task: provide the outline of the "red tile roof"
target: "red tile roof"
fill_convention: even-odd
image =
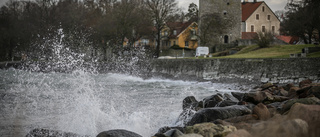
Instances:
[[[243,22],[247,20],[253,13],[263,2],[243,2],[242,5],[242,20]]]
[[[253,39],[259,35],[255,32],[242,32],[242,39]]]
[[[299,41],[299,37],[293,36],[289,36],[279,35],[281,36],[276,36],[276,38],[285,42],[289,44],[294,44],[298,42]]]

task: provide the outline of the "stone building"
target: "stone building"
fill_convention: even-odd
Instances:
[[[217,52],[217,47],[221,49],[229,47],[244,39],[248,40],[253,39],[253,37],[257,35],[257,32],[271,32],[275,35],[279,35],[280,21],[274,13],[264,1],[250,0],[199,0],[199,8],[200,24],[199,22],[200,35],[202,35],[203,23],[202,19],[205,15],[213,13],[217,13],[218,14],[225,19],[231,20],[231,24],[228,25],[226,33],[220,34],[220,36],[215,36],[211,39],[218,39],[219,42],[214,43],[216,50]],[[207,46],[211,47],[213,45],[204,45],[200,42],[200,46]],[[214,27],[220,27],[218,26],[211,26]]]
[[[241,0],[199,0],[199,6],[200,26],[200,36],[201,34],[201,26],[203,21],[202,19],[205,15],[213,13],[216,13],[225,19],[229,19],[231,23],[227,25],[229,25],[227,29],[224,34],[219,34],[221,35],[217,37],[214,39],[218,39],[219,43],[216,44],[230,44],[231,42],[241,38],[241,11]],[[221,27],[219,26],[211,26],[214,27]]]

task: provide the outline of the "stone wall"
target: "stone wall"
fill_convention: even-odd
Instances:
[[[320,82],[320,58],[301,58],[297,59],[199,59],[191,60],[193,59],[161,60],[154,60],[152,63],[152,72],[160,75],[164,75],[177,78],[181,77],[185,77],[209,80],[229,80],[240,79],[258,82],[287,83],[297,83],[305,79],[310,79],[317,82]]]

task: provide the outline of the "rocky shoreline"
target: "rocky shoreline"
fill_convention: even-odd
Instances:
[[[268,136],[281,137],[287,136],[294,137],[299,137],[303,136],[314,137],[318,137],[320,134],[319,126],[320,128],[320,83],[314,83],[310,80],[303,80],[298,85],[290,84],[282,86],[270,83],[255,87],[250,91],[246,93],[238,92],[232,92],[232,94],[217,94],[207,97],[198,102],[193,96],[186,97],[182,102],[182,108],[183,110],[178,119],[184,126],[178,127],[166,127],[160,128],[158,132],[152,137],[270,137]],[[69,137],[88,137],[61,131],[55,131],[44,129],[34,129],[27,134],[26,137],[44,137],[48,136]],[[143,137],[130,131],[122,130],[111,130],[102,132],[96,137]]]

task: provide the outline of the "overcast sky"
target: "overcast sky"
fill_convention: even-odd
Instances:
[[[274,12],[278,10],[284,10],[284,8],[287,2],[287,0],[264,0]],[[183,10],[183,11],[187,11],[189,4],[193,2],[197,4],[198,6],[199,4],[199,0],[177,0],[177,1],[179,5]],[[5,4],[8,0],[0,0],[0,4],[1,6]],[[251,2],[254,0],[249,0],[249,2]],[[240,0],[242,1],[244,0]],[[259,1],[261,0],[257,0]]]
[[[266,3],[274,12],[278,10],[284,10],[284,8],[287,2],[287,0],[264,0]],[[199,5],[199,0],[177,0],[179,5],[183,10],[183,11],[187,11],[189,4],[193,2],[194,3],[198,5]],[[251,2],[254,0],[249,0],[249,2]],[[259,1],[263,1],[261,0],[256,0]],[[242,1],[244,0],[240,0]]]

